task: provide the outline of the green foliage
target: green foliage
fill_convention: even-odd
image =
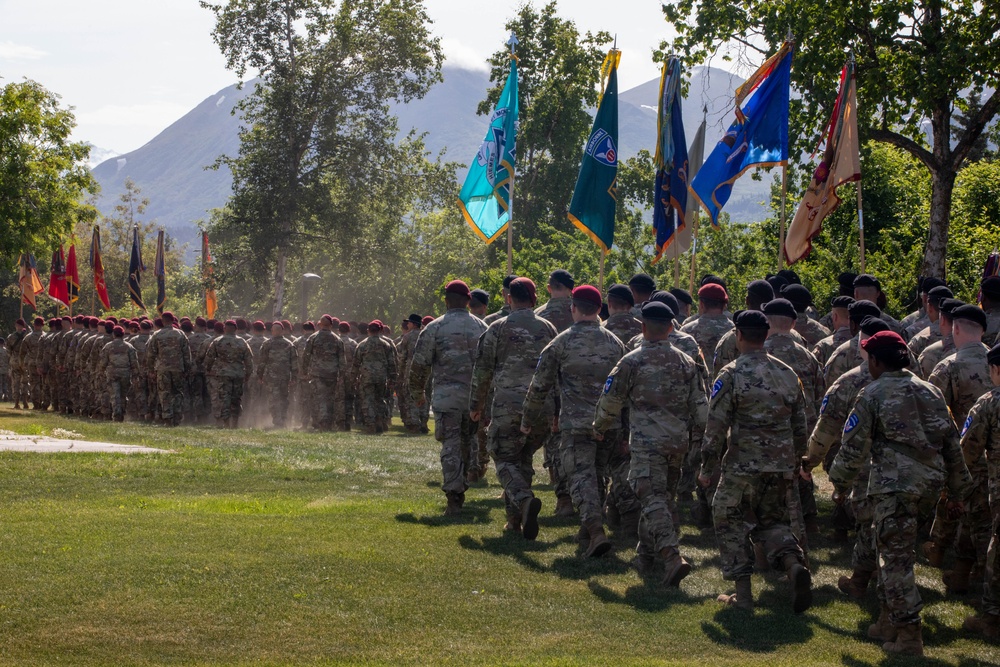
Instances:
[[[59,106],[59,97],[32,80],[8,84],[0,89],[0,249],[0,260],[9,267],[14,266],[20,253],[29,251],[41,259],[64,240],[76,223],[91,221],[96,217],[96,208],[82,202],[87,193],[95,193],[98,187],[85,164],[91,150],[87,144],[69,140],[76,123],[72,111]]]

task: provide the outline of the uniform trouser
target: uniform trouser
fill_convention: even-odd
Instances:
[[[701,451],[693,448],[689,448],[682,466],[681,477],[678,484],[678,493],[686,500],[690,500],[690,494],[697,491],[697,478],[701,463]]]
[[[854,571],[874,573],[878,567],[878,558],[875,546],[873,504],[867,496],[858,500],[851,500],[851,509],[855,519],[856,538],[852,553],[852,567]]]
[[[348,383],[340,383],[340,400],[342,407],[342,411],[339,425],[342,430],[349,431],[354,420],[354,407],[356,399],[354,388]]]
[[[239,418],[242,412],[242,399],[244,388],[244,377],[211,377],[210,381],[212,388],[212,405],[215,418],[222,420]]]
[[[362,424],[366,430],[373,431],[386,428],[385,409],[386,380],[381,378],[363,378],[359,384],[359,391],[361,400],[362,418]]]
[[[466,473],[472,453],[476,423],[472,423],[467,412],[439,412],[435,409],[435,437],[441,444],[441,452],[440,456],[443,478],[442,490],[447,494],[463,494],[467,488]]]
[[[28,399],[26,375],[20,368],[12,368],[11,378],[13,398],[14,402],[22,404],[26,404]]]
[[[336,409],[335,400],[337,385],[337,378],[327,378],[311,377],[311,394],[313,409],[313,426],[318,429],[327,431],[331,430],[334,422]]]
[[[506,512],[508,516],[520,516],[520,508],[525,501],[534,497],[531,488],[533,473],[532,459],[534,452],[542,446],[548,434],[544,422],[532,428],[532,432],[527,435],[520,432],[521,414],[496,414],[491,419],[487,432],[488,441],[487,446],[494,463],[497,477],[504,489]]]
[[[781,570],[784,556],[793,555],[804,564],[804,554],[792,531],[788,505],[791,491],[795,489],[793,472],[783,473],[772,472],[752,474],[737,474],[723,472],[713,499],[713,518],[721,555],[721,568],[724,580],[736,580],[753,574],[755,560],[750,544],[750,540],[762,547],[768,562],[774,569]]]
[[[603,484],[612,448],[616,445],[619,433],[615,430],[608,432],[602,441],[595,440],[591,432],[560,432],[558,459],[562,466],[562,477],[567,482],[569,493],[574,505],[580,513],[581,523],[585,525],[594,521],[603,521],[603,506],[605,498],[605,489]]]
[[[407,429],[412,430],[418,430],[423,424],[422,420],[422,415],[426,408],[426,404],[419,407],[413,399],[412,394],[409,390],[409,375],[401,376],[398,387],[402,388],[398,391],[400,406],[401,417]],[[405,414],[403,408],[404,403],[406,405]]]
[[[282,377],[268,377],[265,382],[263,391],[267,392],[270,412],[273,424],[276,427],[282,428],[286,425],[289,403],[289,395],[290,377],[286,376]]]
[[[639,541],[637,552],[644,555],[652,555],[666,548],[676,550],[678,546],[678,536],[673,517],[676,513],[676,495],[685,453],[645,444],[637,444],[631,448],[631,460],[629,466],[628,481],[642,508],[639,524]]]
[[[935,499],[906,494],[883,494],[871,497],[874,520],[874,531],[879,567],[878,594],[881,601],[888,607],[890,619],[895,627],[919,623],[923,604],[915,582],[914,569],[920,516],[924,512],[929,512]]]
[[[10,370],[0,373],[0,396],[5,400],[10,400],[12,395],[11,386],[12,386],[11,377],[11,372]]]
[[[31,371],[30,385],[32,403],[34,407],[39,408],[43,406],[45,402],[45,394],[44,375],[39,372],[36,368]]]
[[[1000,507],[993,513],[992,534],[987,553],[984,578],[983,612],[987,614],[1000,615]]]
[[[642,504],[635,492],[629,478],[631,459],[627,433],[623,432],[612,448],[608,463],[608,473],[610,480],[610,485],[608,493],[608,505],[615,507],[620,515],[642,511]]]
[[[485,474],[488,467],[490,457],[488,441],[488,428],[492,417],[484,413],[477,424],[476,440],[477,444],[475,461],[476,467],[481,476]]]
[[[123,418],[126,410],[130,381],[130,377],[116,377],[107,379],[110,400],[111,416],[116,419]]]
[[[183,412],[183,406],[186,384],[185,374],[179,371],[157,371],[156,376],[160,410],[162,419],[172,423],[180,423]]]
[[[400,419],[405,426],[409,420],[410,404],[408,401],[409,392],[402,389],[403,388],[408,388],[408,382],[402,382],[399,386],[402,388],[397,393],[396,398]]]
[[[946,498],[942,497],[938,500],[930,537],[935,544],[944,548],[953,544],[957,558],[976,562],[981,568],[984,564],[991,534],[991,515],[988,491],[988,471],[985,466],[977,463],[970,467],[974,488],[972,492],[965,500],[965,511],[961,517],[953,518],[948,515]]]

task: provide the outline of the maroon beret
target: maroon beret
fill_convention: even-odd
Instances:
[[[44,326],[45,322],[45,320],[41,317],[35,317],[32,323],[36,326]]]
[[[113,335],[117,337],[123,337],[124,335],[124,329],[120,326],[115,326],[113,329]]]
[[[265,327],[264,322],[260,320],[253,322],[252,327],[253,331],[264,331]]]
[[[339,329],[341,333],[349,333],[351,329],[351,325],[347,322],[341,322],[339,326]]]
[[[289,331],[293,329],[293,327],[290,321],[286,319],[282,320],[281,319],[281,323],[284,328]]]
[[[221,322],[217,321],[214,323],[213,330],[218,334],[222,334],[225,330],[225,325]]]
[[[467,298],[471,298],[471,291],[468,285],[464,281],[458,280],[453,280],[446,285],[445,292],[447,294],[449,293],[463,296]]]
[[[724,287],[715,283],[707,283],[698,289],[698,295],[700,299],[710,299],[720,301],[728,301],[728,295]]]
[[[580,285],[572,290],[572,299],[589,303],[599,308],[602,306],[603,302],[602,296],[600,292],[596,287],[589,285]]]
[[[425,326],[434,321],[435,317],[429,315],[428,316],[424,316],[422,320],[421,321],[421,326]]]
[[[237,327],[238,327],[238,322],[239,321],[230,319],[225,321],[224,326]]]
[[[150,320],[142,320],[139,324],[140,329],[143,330],[147,330],[145,331],[151,330],[152,326],[149,321]]]
[[[16,325],[27,326],[26,321],[22,318],[18,318],[15,323]]]
[[[201,327],[205,327],[207,326],[207,322],[205,318],[200,316],[195,319],[195,325]]]
[[[161,317],[164,322],[171,322],[175,321],[174,314],[170,311],[164,311],[161,316]]]
[[[867,352],[871,353],[881,350],[907,350],[906,344],[898,333],[891,331],[880,331],[860,343],[862,348]]]

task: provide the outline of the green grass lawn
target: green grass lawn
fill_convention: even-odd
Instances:
[[[785,582],[774,576],[754,576],[758,608],[753,617],[717,605],[715,595],[730,589],[719,573],[714,538],[685,525],[681,550],[696,567],[677,592],[646,585],[627,564],[633,554],[624,546],[604,559],[586,562],[576,553],[576,524],[551,518],[554,500],[550,487],[542,486],[543,518],[537,543],[502,535],[504,513],[495,476],[468,492],[464,517],[445,520],[436,442],[430,437],[406,437],[398,429],[384,436],[149,427],[95,422],[11,410],[7,404],[0,411],[0,429],[44,435],[58,427],[77,431],[87,439],[167,448],[174,452],[160,455],[0,453],[0,665],[37,665],[588,664],[862,665],[935,663],[961,665],[1000,663],[1000,647],[969,638],[959,628],[971,608],[965,602],[945,599],[937,571],[919,566],[928,660],[887,660],[879,647],[862,636],[877,606],[873,592],[863,608],[837,592],[835,580],[849,568],[849,551],[821,541],[813,550],[815,606],[801,617],[791,613]]]

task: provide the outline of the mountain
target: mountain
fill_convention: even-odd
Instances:
[[[210,96],[139,149],[101,162],[92,171],[103,189],[97,206],[107,214],[123,190],[124,179],[131,178],[150,201],[146,217],[160,224],[181,243],[189,243],[189,260],[198,247],[196,222],[207,218],[210,209],[224,205],[231,191],[231,177],[227,169],[207,170],[221,154],[235,155],[238,151],[239,118],[231,113],[236,103],[252,91],[252,83],[240,89],[233,85]],[[433,155],[445,150],[446,159],[466,164],[476,154],[485,130],[485,118],[477,115],[475,110],[490,85],[487,73],[444,66],[443,82],[433,87],[423,99],[395,107],[402,134],[414,128],[427,134],[425,141]],[[732,92],[743,80],[723,70],[701,67],[694,69],[684,110],[685,127],[690,140],[702,118],[702,106],[707,107],[708,141],[713,143],[731,123]],[[619,94],[619,151],[624,160],[644,148],[654,151],[659,80],[653,80]],[[735,221],[758,219],[766,213],[761,203],[768,199],[770,178],[760,182],[745,178],[738,181],[726,210]]]

